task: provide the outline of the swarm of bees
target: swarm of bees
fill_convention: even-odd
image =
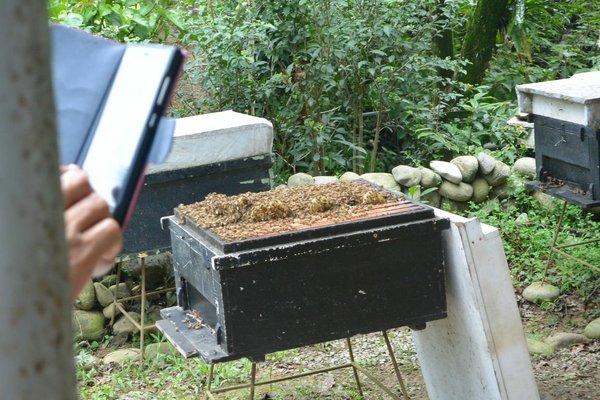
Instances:
[[[264,204],[259,204],[251,208],[249,216],[251,221],[254,222],[266,221],[276,219],[281,219],[290,216],[292,212],[289,206],[278,200],[274,200]]]
[[[211,330],[211,334],[214,334],[214,330],[209,326],[204,323],[202,318],[199,313],[195,310],[191,310],[191,311],[186,313],[186,317],[184,318],[182,322],[185,323],[187,328],[190,329],[199,330],[203,328],[207,327]]]
[[[213,193],[208,195],[203,201],[187,205],[179,205],[178,212],[183,224],[187,219],[199,227],[211,230],[222,238],[230,240],[253,237],[257,235],[279,232],[286,228],[314,223],[320,220],[342,220],[346,217],[352,217],[357,210],[399,201],[399,195],[378,188],[366,182],[342,182],[331,184],[296,187],[284,187],[264,192],[249,192],[234,196]]]

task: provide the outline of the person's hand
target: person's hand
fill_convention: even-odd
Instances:
[[[111,266],[122,247],[122,234],[118,223],[112,218],[107,204],[91,187],[86,173],[74,164],[61,168],[61,186],[65,204],[64,219],[70,269],[70,279],[73,299],[77,296],[99,266]]]

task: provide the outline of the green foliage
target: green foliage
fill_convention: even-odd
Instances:
[[[82,28],[105,37],[126,41],[142,41],[150,39],[163,41],[169,39],[175,30],[185,32],[185,23],[182,18],[182,9],[173,7],[177,2],[170,0],[102,0],[79,2],[80,1],[50,0],[48,6],[50,19],[54,22],[77,28]]]
[[[543,0],[514,0],[511,5],[512,18],[500,40],[500,44],[484,82],[490,85],[492,94],[501,99],[513,99],[516,84],[566,78],[576,73],[600,68],[600,55],[597,44],[600,25],[600,3],[581,0],[550,2]]]
[[[315,0],[285,3],[273,2],[212,2],[198,7],[188,39],[198,43],[198,58],[207,60],[195,79],[203,85],[205,94],[200,105],[203,110],[218,110],[226,108],[266,117],[274,122],[276,129],[275,150],[278,155],[278,171],[283,175],[301,170],[318,174],[339,172],[350,169],[360,172],[388,167],[402,158],[401,151],[415,145],[411,143],[415,126],[431,120],[435,113],[431,106],[433,98],[454,96],[438,91],[437,84],[442,80],[436,73],[438,66],[454,71],[461,68],[461,61],[436,59],[430,53],[430,41],[435,30],[429,8],[433,2]]]
[[[511,184],[515,191],[512,198],[502,201],[494,200],[482,205],[473,205],[469,211],[470,216],[477,217],[483,222],[499,228],[502,237],[506,256],[516,287],[523,287],[532,282],[539,281],[543,279],[556,224],[559,218],[562,204],[556,202],[555,207],[550,210],[540,206],[524,188],[521,180],[513,176]],[[576,293],[586,302],[592,300],[598,291],[599,273],[586,266],[554,253],[551,265],[547,274],[549,281],[560,289],[562,293]],[[563,222],[563,227],[558,238],[558,244],[570,243],[593,239],[600,239],[600,222],[594,220],[593,215],[575,206],[568,206]],[[600,247],[597,243],[573,248],[566,252],[595,265],[600,265]],[[524,212],[528,217],[528,222],[524,224],[516,223],[517,217]]]

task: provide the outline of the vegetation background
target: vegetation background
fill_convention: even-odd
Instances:
[[[266,118],[274,123],[275,175],[279,183],[295,172],[306,172],[316,175],[333,175],[348,171],[361,172],[388,171],[398,164],[427,165],[431,159],[449,159],[457,155],[474,154],[484,149],[509,164],[519,157],[533,155],[522,143],[524,132],[505,123],[517,111],[515,88],[517,84],[566,78],[580,72],[600,70],[600,1],[583,0],[304,0],[286,1],[264,0],[100,0],[90,1],[48,0],[50,20],[122,41],[135,42],[148,41],[174,43],[187,49],[190,55],[172,110],[173,116],[186,116],[229,109]],[[517,184],[511,199],[473,206],[466,212],[500,228],[516,288],[542,278],[559,207],[543,209]],[[565,260],[554,262],[549,279],[565,293],[574,294],[583,305],[585,320],[600,317],[599,272]],[[599,238],[600,230],[595,217],[569,205],[561,240]],[[599,265],[600,249],[581,249],[579,253]],[[540,304],[548,312],[559,311],[565,302]],[[515,219],[527,212],[529,223],[517,225]]]

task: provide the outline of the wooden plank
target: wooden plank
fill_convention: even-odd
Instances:
[[[174,324],[167,320],[160,320],[155,323],[157,328],[169,341],[185,358],[188,358],[199,355],[197,351],[191,344],[181,333],[177,331]]]
[[[537,400],[539,396],[535,381],[511,281],[498,230],[474,219],[470,220],[437,210],[436,215],[451,218],[451,229],[444,232],[446,260],[446,288],[448,315],[446,319],[427,323],[426,330],[413,332],[413,338],[430,400],[454,400],[475,399],[498,400]]]

